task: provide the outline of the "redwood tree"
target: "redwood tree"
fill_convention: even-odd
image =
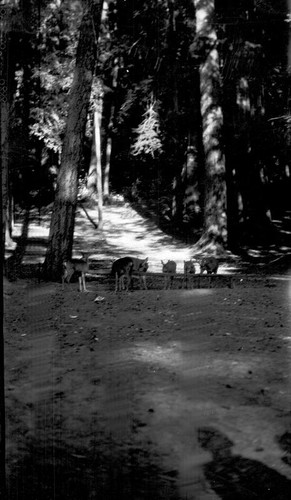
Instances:
[[[75,217],[77,201],[78,177],[78,172],[82,157],[84,137],[95,65],[97,49],[97,44],[103,0],[83,0],[84,10],[80,30],[73,81],[70,96],[66,128],[63,145],[61,163],[57,181],[57,187],[51,222],[48,245],[44,267],[44,274],[51,279],[59,279],[61,270],[62,262],[65,258],[70,258],[72,253]]]
[[[213,22],[215,6],[214,0],[194,0],[196,12],[196,40],[197,48],[202,48],[200,67],[199,65],[201,104],[202,132],[204,155],[204,200],[203,213],[204,227],[203,234],[197,245],[201,247],[209,246],[216,250],[224,247],[227,242],[225,162],[221,141],[223,121],[222,110],[220,102],[221,82],[219,67],[219,57],[217,47],[217,37]]]

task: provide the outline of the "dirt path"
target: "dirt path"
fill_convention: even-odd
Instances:
[[[74,240],[74,254],[78,255],[82,249],[91,253],[91,260],[112,259],[129,254],[138,257],[148,256],[150,264],[149,271],[154,272],[162,270],[160,260],[175,259],[178,265],[177,272],[183,272],[183,261],[189,259],[193,256],[193,250],[191,245],[187,245],[173,237],[164,233],[156,224],[136,212],[130,205],[121,200],[120,202],[104,207],[104,224],[102,232],[94,227],[93,223],[98,224],[97,209],[86,208],[87,215],[80,205],[77,210]],[[45,252],[45,243],[48,237],[50,219],[48,215],[42,217],[37,221],[37,212],[34,219],[30,223],[28,231],[29,245],[28,245],[24,262],[33,262],[37,259],[42,263]],[[15,225],[14,236],[21,236],[21,220]],[[88,215],[93,222],[91,224]]]
[[[282,280],[253,282],[230,289],[224,288],[167,291],[156,289],[115,294],[97,281],[90,281],[88,294],[78,294],[76,282],[62,290],[61,284],[39,283],[34,280],[20,280],[6,285],[5,304],[5,343],[7,431],[7,464],[9,496],[12,500],[154,500],[247,500],[251,499],[286,500],[290,498],[291,484],[291,336],[291,284],[287,274]],[[107,207],[112,216],[105,225],[103,234],[96,232],[80,212],[77,219],[75,251],[84,250],[84,245],[105,258],[131,253],[134,248],[137,255],[148,255],[157,266],[163,251],[163,258],[174,256],[181,264],[189,247],[176,247],[175,242],[155,229],[148,235],[146,223],[137,216],[131,224],[131,215],[119,207]],[[28,250],[27,259],[40,258],[42,246],[39,239]],[[30,227],[35,238],[39,238],[36,225]],[[103,295],[104,301],[94,302],[96,295]],[[44,239],[46,228],[44,222],[40,227]]]

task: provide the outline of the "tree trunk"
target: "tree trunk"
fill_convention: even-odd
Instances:
[[[0,76],[1,83],[5,85],[1,88],[0,101],[0,110],[1,114],[0,121],[1,130],[0,145],[1,171],[1,192],[2,198],[1,221],[1,229],[2,233],[1,248],[2,276],[4,274],[5,266],[5,242],[6,238],[7,220],[7,212],[9,201],[8,186],[9,188],[8,171],[9,131],[9,93],[7,87],[9,90],[7,69],[8,67],[8,35],[10,27],[9,22],[10,18],[8,9],[2,10],[1,17],[2,24],[0,35],[0,40],[2,48]],[[6,498],[6,485],[5,468],[6,446],[5,436],[6,432],[5,405],[4,372],[4,345],[3,328],[0,333],[0,499]]]
[[[109,201],[109,197],[110,193],[109,188],[110,169],[111,159],[112,143],[112,139],[111,135],[107,135],[106,142],[105,160],[105,164],[103,180],[103,193],[104,203]]]
[[[225,162],[222,150],[221,137],[223,122],[222,110],[220,103],[220,95],[221,87],[218,52],[216,47],[217,37],[212,22],[214,14],[214,0],[194,0],[196,11],[196,25],[197,39],[201,41],[205,52],[199,69],[200,73],[201,112],[202,122],[202,133],[204,152],[204,202],[203,211],[204,227],[203,234],[199,242],[199,247],[209,247],[214,250],[222,249],[227,245],[226,196]]]
[[[98,104],[98,108],[94,112],[94,124],[95,138],[96,160],[96,175],[97,185],[98,207],[98,228],[102,230],[103,220],[103,203],[102,180],[102,175],[101,152],[101,119],[102,113],[101,98]]]
[[[2,162],[1,171],[2,195],[2,237],[2,246],[3,244],[2,254],[4,257],[5,253],[5,241],[7,245],[8,243],[7,238],[9,238],[8,223],[7,216],[9,204],[9,197],[8,162],[8,140],[9,118],[9,105],[5,95],[5,99],[1,99],[1,164]]]
[[[13,93],[15,89],[15,78],[16,60],[11,47],[11,32],[13,28],[14,19],[11,8],[9,5],[3,8],[2,17],[1,43],[2,47],[2,55],[0,75],[1,81],[6,84],[1,89],[0,103],[1,107],[1,168],[2,198],[2,211],[1,215],[3,255],[2,263],[4,264],[4,259],[5,245],[11,246],[13,242],[12,238],[13,218],[13,206],[12,189],[10,166],[11,161],[10,156],[11,150],[10,131],[13,120]]]
[[[2,175],[1,179],[2,183],[2,205],[1,218],[2,232],[1,253],[2,267],[3,265],[2,273],[4,274],[5,255],[6,221],[8,202],[8,156],[7,152],[8,148],[8,103],[5,96],[1,96],[1,147],[2,169],[1,173]],[[0,335],[0,499],[5,498],[5,408],[4,385],[4,347],[3,332]]]
[[[94,197],[95,200],[95,198],[97,191],[97,187],[96,166],[96,157],[95,136],[95,131],[94,131],[92,140],[91,153],[90,162],[87,180],[87,185],[86,185],[89,197]],[[93,123],[93,127],[95,127],[94,122]]]
[[[193,72],[192,85],[192,92],[190,104],[190,110],[191,114],[189,118],[188,145],[186,155],[186,161],[182,173],[182,183],[184,187],[183,192],[183,220],[187,222],[191,232],[200,229],[202,222],[201,218],[202,214],[201,197],[202,192],[201,177],[201,172],[203,164],[201,128],[201,117],[199,104],[200,100],[199,75],[195,67]]]
[[[48,246],[44,267],[46,277],[54,280],[60,279],[62,263],[65,258],[70,258],[72,253],[78,182],[78,169],[81,162],[83,150],[83,144],[95,63],[96,55],[96,50],[102,5],[102,0],[87,0],[84,4],[84,12],[80,30],[73,81],[70,96],[69,106],[66,129],[62,152],[61,164],[57,182],[57,187],[51,222]]]
[[[290,77],[291,75],[291,29],[289,24],[289,34],[288,40],[287,59],[287,70]],[[291,22],[291,0],[287,0],[287,10],[289,18],[289,23]]]

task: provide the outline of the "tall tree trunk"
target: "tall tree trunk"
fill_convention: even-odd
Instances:
[[[1,167],[2,199],[1,221],[2,231],[1,254],[1,259],[3,267],[5,262],[5,243],[7,222],[8,192],[8,114],[9,107],[6,93],[1,96],[1,155],[2,163]],[[0,499],[5,499],[5,408],[4,385],[4,348],[3,329],[0,335]],[[4,269],[2,271],[4,275]]]
[[[62,152],[61,164],[57,182],[57,187],[51,222],[48,246],[44,267],[44,274],[51,279],[59,279],[63,260],[72,256],[73,241],[78,182],[78,168],[82,159],[83,144],[95,63],[98,34],[103,0],[85,0],[84,5],[84,12],[80,30],[73,81],[70,96],[69,106],[66,129]]]
[[[111,160],[112,144],[112,137],[111,135],[107,135],[106,140],[105,161],[104,173],[103,178],[103,195],[104,203],[108,202],[110,193],[109,189],[110,169]]]
[[[217,36],[213,25],[214,7],[214,0],[194,0],[196,11],[196,27],[197,39],[201,41],[205,53],[199,69],[200,73],[200,83],[202,130],[205,162],[204,171],[204,231],[199,243],[199,247],[209,246],[214,250],[221,249],[227,245],[226,196],[225,162],[222,150],[221,138],[223,122],[222,110],[220,102],[221,81],[219,67],[219,58],[216,46]]]
[[[90,198],[93,197],[95,198],[97,191],[97,187],[96,166],[96,157],[95,136],[95,131],[93,131],[93,136],[92,140],[91,153],[90,162],[87,180],[87,184],[86,185],[88,194]],[[94,122],[93,123],[93,127],[95,127]]]
[[[203,163],[201,128],[200,98],[199,75],[195,67],[193,74],[192,83],[192,91],[190,103],[189,132],[188,130],[188,145],[186,155],[186,161],[182,171],[183,197],[183,220],[188,222],[189,228],[191,232],[199,229],[202,222],[201,217],[202,213],[201,198],[202,189],[201,182],[201,171]]]
[[[1,97],[1,165],[1,173],[2,195],[2,213],[1,217],[2,229],[2,254],[4,258],[5,252],[5,243],[9,246],[10,240],[8,212],[9,214],[9,180],[8,157],[9,142],[8,141],[9,119],[9,105],[5,95],[5,99]],[[1,261],[4,263],[4,260]]]
[[[287,2],[287,11],[289,18],[289,35],[288,40],[287,59],[287,70],[290,77],[291,75],[291,25],[290,27],[291,19],[291,0],[286,0]]]
[[[0,40],[2,49],[0,71],[1,88],[0,99],[0,108],[1,116],[0,124],[1,128],[0,147],[1,169],[1,194],[2,198],[1,219],[1,230],[2,234],[1,245],[2,276],[4,274],[5,262],[5,245],[7,222],[7,211],[9,203],[8,187],[9,183],[8,177],[9,123],[9,94],[8,75],[7,71],[8,65],[8,40],[10,12],[3,8],[1,15],[1,23]],[[6,427],[5,412],[4,368],[4,345],[3,328],[0,333],[0,500],[6,498],[6,476],[5,464],[6,450],[5,431]],[[3,302],[3,294],[1,298]]]
[[[289,18],[289,34],[288,38],[287,59],[287,70],[289,82],[289,93],[288,98],[287,109],[289,113],[289,117],[291,113],[291,0],[287,0],[287,10]],[[289,132],[287,142],[288,140],[288,145],[290,148],[291,144],[291,132]]]
[[[102,175],[101,152],[101,128],[102,106],[101,104],[102,100],[100,99],[98,104],[94,112],[94,126],[95,138],[96,160],[96,173],[97,185],[98,207],[98,228],[102,230],[103,220],[103,202],[102,179]]]
[[[13,16],[11,6],[3,6],[1,18],[2,23],[1,36],[0,40],[2,48],[1,61],[0,78],[2,82],[0,99],[1,111],[1,175],[2,197],[2,211],[1,216],[3,253],[5,249],[5,244],[9,247],[12,243],[13,215],[13,206],[12,189],[10,165],[11,160],[10,157],[11,150],[10,131],[13,120],[13,95],[15,87],[15,80],[16,60],[11,43],[13,24],[15,17]],[[4,252],[2,263],[4,264]]]

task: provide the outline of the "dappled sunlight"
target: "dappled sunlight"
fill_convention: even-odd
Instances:
[[[28,238],[48,238],[49,232],[49,222],[45,223],[45,222],[38,223],[37,221],[32,221],[29,223],[28,230]],[[17,238],[21,235],[22,229],[22,224],[20,223],[16,223],[13,230],[13,237]]]
[[[173,342],[166,346],[158,345],[153,342],[142,342],[130,349],[128,352],[129,357],[144,363],[156,363],[160,366],[169,368],[172,367],[176,367],[183,363],[183,353],[181,349],[181,343],[177,342]]]
[[[214,290],[209,288],[204,288],[202,289],[194,289],[190,290],[182,289],[179,294],[181,298],[198,297],[210,295],[214,293]]]
[[[269,357],[262,359],[262,355],[253,353],[246,356],[242,353],[239,358],[234,359],[230,358],[227,352],[221,352],[217,353],[214,360],[212,355],[207,352],[208,340],[203,344],[193,350],[192,341],[190,340],[182,341],[178,340],[167,343],[159,344],[153,341],[147,341],[137,342],[133,347],[119,350],[117,354],[120,359],[125,362],[137,361],[146,365],[151,368],[151,373],[164,369],[168,371],[174,370],[176,375],[189,386],[189,381],[193,380],[193,389],[202,377],[204,381],[217,380],[217,376],[235,383],[239,381],[243,381],[254,371],[262,373],[269,367]],[[114,350],[112,354],[113,360],[115,356]]]
[[[183,243],[182,241],[162,231],[154,221],[146,217],[133,208],[130,204],[123,202],[118,206],[114,205],[104,206],[104,225],[103,230],[98,229],[98,212],[96,208],[86,208],[87,214],[79,206],[76,213],[73,253],[73,257],[79,257],[81,251],[89,251],[92,261],[99,260],[109,261],[127,255],[131,255],[138,258],[149,257],[149,273],[161,273],[162,269],[161,261],[174,260],[177,264],[177,273],[182,274],[184,267],[184,260],[196,259],[196,274],[200,272],[199,261],[202,253],[213,253],[216,249],[213,242],[207,244],[203,242],[202,246]],[[25,252],[22,263],[27,264],[38,264],[44,262],[49,233],[50,217],[48,210],[42,215],[33,209],[30,213],[27,229],[27,238],[25,242]],[[245,270],[249,273],[252,272],[250,261],[243,264],[238,258],[238,265],[221,262],[219,268],[219,276],[231,273],[237,273]],[[19,216],[13,230],[13,239],[12,246],[6,249],[6,257],[12,256],[22,235],[23,223]],[[250,256],[257,259],[270,257],[271,253],[269,249],[261,249],[248,250]],[[274,249],[273,254],[275,259],[287,258],[287,246],[279,251]],[[214,220],[208,231],[217,234],[218,221]],[[260,269],[255,265],[252,273],[256,273],[264,267],[264,263],[259,263]],[[231,256],[232,262],[235,256]]]
[[[161,272],[161,260],[176,260],[181,272],[183,267],[183,261],[191,258],[192,250],[192,245],[183,244],[179,241],[160,230],[154,222],[149,220],[138,213],[128,205],[122,210],[109,206],[104,208],[105,212],[104,219],[104,229],[106,232],[106,241],[109,246],[118,244],[120,251],[120,255],[126,255],[131,254],[138,257],[149,257],[149,272]],[[105,218],[107,212],[109,217]]]

